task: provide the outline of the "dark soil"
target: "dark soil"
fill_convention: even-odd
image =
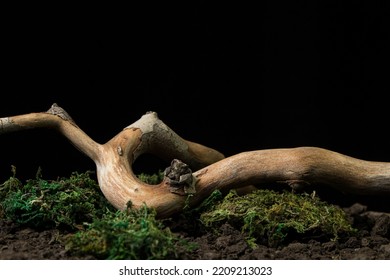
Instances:
[[[353,260],[380,260],[390,259],[390,214],[377,211],[369,211],[365,205],[356,203],[344,209],[348,214],[355,228],[359,229],[359,235],[342,240],[332,241],[309,238],[300,240],[293,240],[277,248],[260,245],[256,248],[250,248],[245,240],[245,236],[228,224],[222,225],[222,234],[214,234],[210,232],[197,233],[188,229],[180,219],[172,219],[169,225],[172,231],[186,240],[197,243],[198,247],[193,252],[183,251],[179,259],[201,260],[220,259],[254,259],[271,260],[294,259],[304,260],[311,259],[330,260],[334,259]],[[21,227],[11,222],[0,220],[0,259],[17,260],[58,260],[81,259],[71,255],[65,248],[65,240],[68,233],[55,229],[40,231],[29,228]],[[95,259],[90,256],[86,256],[82,259]]]

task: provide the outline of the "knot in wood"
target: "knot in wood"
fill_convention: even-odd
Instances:
[[[63,108],[59,106],[55,103],[53,103],[50,109],[47,111],[45,112],[47,113],[59,116],[60,117],[63,119],[71,122],[74,123],[73,119],[70,116]]]
[[[164,170],[164,175],[166,179],[170,186],[169,187],[171,192],[176,193],[182,195],[188,194],[195,193],[194,183],[194,179],[192,173],[192,171],[188,165],[181,161],[177,159],[173,159],[170,166]]]

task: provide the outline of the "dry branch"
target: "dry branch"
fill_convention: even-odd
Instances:
[[[99,144],[82,131],[62,108],[54,104],[47,112],[36,113],[0,118],[0,134],[20,130],[38,128],[50,128],[56,130],[69,139],[72,144],[95,162],[99,186],[104,195],[112,205],[121,210],[126,208],[129,201],[137,208],[145,203],[150,207],[155,208],[160,217],[166,217],[182,210],[186,202],[195,205],[200,202],[215,190],[228,190],[234,188],[246,191],[251,190],[253,185],[284,183],[298,189],[307,185],[322,185],[335,188],[344,193],[364,195],[390,195],[390,163],[367,161],[351,157],[332,151],[315,147],[304,147],[285,149],[271,149],[245,152],[226,158],[220,152],[205,146],[183,139],[160,120],[155,112],[148,112],[137,121],[125,128],[105,144]],[[165,170],[165,179],[158,185],[150,185],[140,181],[131,169],[138,156],[149,153],[171,162],[171,166]]]

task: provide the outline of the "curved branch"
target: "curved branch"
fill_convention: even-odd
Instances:
[[[167,217],[182,210],[186,203],[197,204],[215,190],[228,190],[234,188],[249,191],[253,189],[253,185],[269,184],[277,182],[288,184],[294,189],[310,185],[321,185],[334,188],[344,193],[364,195],[390,195],[390,163],[361,160],[328,150],[315,147],[303,147],[287,149],[273,149],[244,152],[227,158],[218,151],[182,138],[174,132],[160,120],[155,112],[148,112],[137,121],[125,128],[109,141],[102,145],[95,142],[78,127],[64,110],[54,104],[50,110],[44,113],[34,113],[0,119],[0,134],[23,129],[44,127],[56,129],[65,136],[80,150],[89,156],[96,163],[98,183],[104,195],[112,205],[121,210],[126,209],[129,201],[136,207],[146,204],[150,207],[155,208],[159,217]],[[140,181],[133,171],[132,166],[136,159],[144,153],[150,153],[172,162],[166,170],[164,179],[159,185],[150,185]]]
[[[246,184],[258,184],[285,183],[296,189],[311,185],[332,187],[343,193],[363,195],[390,195],[390,163],[367,161],[358,159],[332,151],[315,147],[300,147],[296,148],[273,149],[245,152],[232,156],[204,168],[194,173],[198,181],[197,186],[200,192],[209,192],[216,189],[237,188]]]
[[[47,128],[56,130],[66,137],[75,147],[93,160],[95,160],[99,157],[98,153],[101,145],[93,140],[79,128],[65,110],[59,107],[55,102],[47,112],[33,113],[2,118],[0,118],[0,135],[2,134],[29,129],[42,128]]]

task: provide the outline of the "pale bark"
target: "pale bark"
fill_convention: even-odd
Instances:
[[[226,158],[222,153],[208,147],[183,139],[160,120],[155,112],[148,112],[137,121],[126,127],[108,142],[104,144],[97,143],[81,130],[63,109],[54,104],[47,112],[36,113],[0,118],[0,134],[19,130],[37,128],[48,128],[55,129],[69,139],[72,144],[95,162],[98,182],[102,192],[109,202],[118,209],[126,210],[129,200],[136,208],[144,204],[156,209],[159,217],[167,217],[182,210],[186,203],[195,205],[199,203],[215,190],[239,189],[243,192],[252,190],[254,185],[280,183],[287,184],[295,189],[309,185],[319,185],[334,188],[344,193],[364,195],[380,195],[390,196],[390,163],[368,161],[355,158],[332,151],[315,147],[302,147],[286,149],[272,149],[243,152]],[[166,178],[158,185],[150,185],[140,181],[133,171],[132,166],[138,157],[148,152],[173,164],[166,170]]]

